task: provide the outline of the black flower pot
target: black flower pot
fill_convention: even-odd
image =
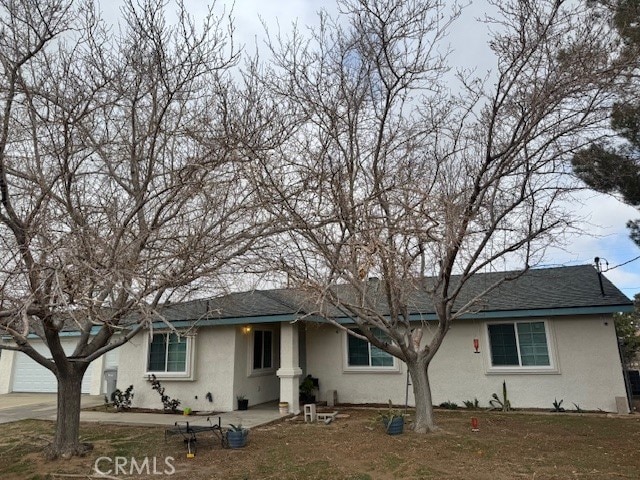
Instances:
[[[238,406],[238,410],[247,410],[248,408],[248,399],[238,399],[237,402]]]

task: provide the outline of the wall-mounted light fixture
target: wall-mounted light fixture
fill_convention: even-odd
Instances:
[[[249,334],[251,331],[251,326],[243,326],[242,328],[242,332],[245,334]]]
[[[480,353],[479,350],[479,340],[478,338],[474,338],[473,340],[473,344],[475,351],[474,353]]]

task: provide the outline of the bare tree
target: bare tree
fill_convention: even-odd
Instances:
[[[455,76],[447,69],[446,30],[459,13],[438,0],[340,0],[340,17],[321,14],[320,25],[307,36],[296,30],[289,35],[273,35],[268,44],[274,61],[263,71],[263,84],[271,93],[271,104],[287,110],[286,121],[296,125],[296,130],[280,148],[264,152],[247,143],[245,152],[263,167],[256,177],[261,192],[276,200],[273,210],[290,229],[271,261],[310,295],[309,313],[322,316],[340,329],[339,317],[349,317],[358,328],[347,331],[405,362],[411,375],[416,405],[415,431],[424,433],[435,429],[428,368],[454,320],[477,308],[483,295],[541,261],[546,247],[572,224],[561,202],[571,190],[561,174],[569,154],[598,134],[612,102],[617,76],[614,35],[597,11],[575,3],[556,0],[495,2],[496,16],[483,20],[493,33],[490,45],[496,59],[496,69],[484,79],[460,72]],[[509,264],[515,270],[464,304],[459,300],[469,279],[478,272],[497,269]],[[438,321],[412,321],[412,314],[425,312],[416,292],[428,293]]]
[[[81,381],[91,361],[128,341],[152,319],[157,319],[159,302],[175,299],[204,284],[209,287],[254,245],[267,224],[254,207],[254,196],[226,134],[229,121],[228,102],[237,93],[231,81],[231,71],[238,59],[228,18],[210,13],[198,27],[179,3],[177,22],[166,22],[163,0],[126,1],[119,30],[114,34],[97,18],[92,1],[73,6],[68,0],[0,1],[0,91],[2,106],[0,117],[0,233],[2,249],[0,272],[0,334],[11,337],[0,348],[21,351],[54,373],[58,382],[58,421],[50,456],[81,454],[85,446],[79,443]],[[80,332],[73,353],[66,354],[59,338],[65,329]],[[52,354],[48,359],[32,347],[32,338],[42,338]]]

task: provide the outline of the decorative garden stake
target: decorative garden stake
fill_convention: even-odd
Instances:
[[[472,432],[479,432],[479,423],[477,418],[476,417],[472,417],[471,420]]]

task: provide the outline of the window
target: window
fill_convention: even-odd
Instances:
[[[373,345],[367,341],[357,338],[347,333],[347,368],[360,368],[364,367],[375,368],[395,368],[396,364],[393,356]],[[380,329],[373,329],[373,332],[377,339],[390,341]],[[360,333],[356,328],[355,332]]]
[[[253,370],[264,370],[273,368],[273,332],[266,330],[255,330],[253,336],[253,364],[252,366]]]
[[[516,322],[493,324],[488,324],[488,332],[491,354],[491,364],[495,367],[551,367],[546,327],[544,321],[536,322]]]
[[[183,374],[187,373],[189,344],[190,338],[181,337],[174,333],[160,333],[154,334],[149,347],[148,368],[148,372],[153,373],[172,373]]]

